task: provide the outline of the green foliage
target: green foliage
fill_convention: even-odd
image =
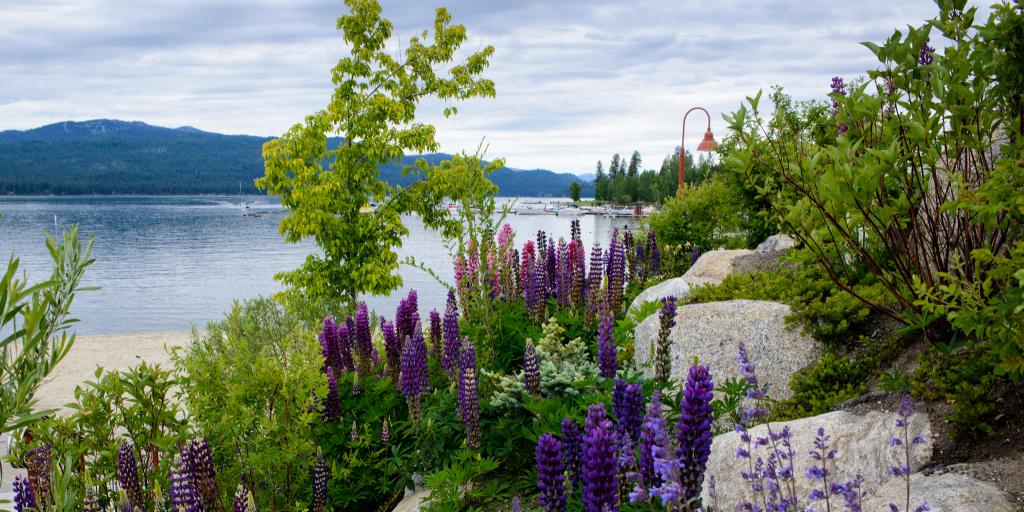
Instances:
[[[426,152],[438,150],[434,126],[416,122],[416,105],[426,97],[451,102],[495,94],[493,82],[479,77],[488,65],[493,48],[489,46],[468,56],[464,62],[448,67],[467,37],[465,27],[452,24],[448,11],[438,8],[430,40],[427,33],[410,39],[397,60],[391,52],[393,24],[381,16],[381,9],[375,0],[347,0],[350,12],[338,19],[338,28],[351,52],[333,68],[334,93],[328,106],[264,146],[265,174],[256,185],[282,198],[282,203],[290,212],[279,226],[288,243],[313,237],[324,254],[310,255],[300,268],[277,275],[291,292],[329,300],[342,300],[354,305],[357,293],[388,293],[401,285],[395,251],[408,231],[400,216],[416,212],[430,229],[453,225],[446,212],[437,208],[442,197],[432,191],[435,182],[444,180],[445,172],[431,173],[427,178],[405,188],[392,186],[379,178],[378,165],[403,157],[406,151]],[[328,146],[328,134],[340,135],[344,142],[333,149]],[[361,207],[374,202],[381,204],[373,213],[360,213]],[[448,102],[445,115],[456,114],[457,108]],[[425,162],[416,167],[424,172]]]
[[[716,434],[724,433],[733,431],[734,425],[741,423],[741,407],[747,399],[747,392],[754,388],[747,380],[739,378],[728,378],[716,386],[715,391],[719,393],[719,397],[710,402],[713,408],[715,421],[714,428]]]
[[[472,317],[459,323],[462,334],[474,340],[484,340],[490,337],[489,349],[493,359],[489,367],[501,372],[510,372],[521,366],[525,339],[539,337],[542,329],[532,322],[522,300],[511,302],[496,302],[491,305],[490,325],[475,320],[480,317]]]
[[[67,405],[69,413],[48,417],[33,428],[33,443],[25,449],[50,443],[57,461],[66,457],[81,463],[66,466],[67,478],[74,474],[71,490],[82,496],[93,486],[100,503],[117,503],[118,484],[116,478],[118,449],[122,442],[129,442],[139,463],[139,481],[145,493],[158,487],[167,488],[167,469],[180,443],[188,437],[187,422],[183,419],[184,412],[172,395],[177,383],[171,372],[158,366],[142,363],[124,371],[104,372],[102,368],[95,370],[96,379],[75,388],[75,401]],[[158,461],[156,470],[149,462]]]
[[[697,186],[687,186],[677,195],[667,200],[661,210],[651,216],[650,224],[658,234],[659,242],[669,245],[679,245],[687,247],[696,247],[703,251],[721,248],[738,248],[746,245],[740,229],[742,220],[739,202],[722,180],[713,178]]]
[[[635,353],[635,340],[634,335],[636,326],[641,322],[661,310],[662,304],[659,300],[651,300],[643,303],[637,308],[631,310],[622,318],[616,321],[614,332],[615,337],[619,350],[619,358],[621,362],[632,361]]]
[[[612,157],[608,175],[604,171],[603,162],[599,161],[595,171],[595,199],[599,202],[633,203],[638,202],[659,203],[675,195],[678,181],[679,151],[678,146],[673,152],[666,156],[659,170],[652,169],[642,170],[640,152],[634,151],[628,163],[617,154]],[[688,185],[699,185],[709,178],[717,168],[709,158],[701,157],[698,161],[691,152],[687,152],[685,167],[685,180]]]
[[[582,187],[579,182],[572,182],[569,186],[568,192],[570,197],[574,203],[579,203],[581,196]]]
[[[0,383],[0,435],[29,426],[51,411],[33,411],[36,401],[34,394],[43,381],[66,355],[74,342],[75,336],[67,331],[76,320],[69,317],[69,311],[77,292],[86,289],[79,286],[85,270],[94,260],[90,258],[93,239],[83,248],[79,242],[77,228],[72,226],[59,240],[47,234],[46,245],[54,265],[50,279],[30,286],[24,276],[18,277],[19,260],[12,255],[0,283]]]
[[[781,403],[781,410],[790,417],[797,418],[817,415],[831,411],[834,406],[861,395],[867,391],[867,384],[877,365],[871,358],[852,358],[837,355],[830,351],[826,351],[817,363],[794,374],[789,384],[793,394],[791,398]]]
[[[499,468],[498,463],[479,454],[466,451],[460,451],[456,462],[448,465],[442,470],[432,474],[426,479],[426,485],[430,492],[430,499],[423,509],[429,512],[461,512],[468,509],[473,510],[499,496],[504,486],[500,481],[493,479],[481,481],[483,477]]]
[[[993,372],[998,360],[994,354],[978,344],[970,343],[960,346],[955,342],[932,347],[919,357],[919,365],[912,377],[912,387],[915,394],[931,400],[944,400],[951,405],[951,413],[944,418],[958,427],[953,434],[981,437],[993,434],[993,427],[987,422],[999,410],[991,395],[999,380]]]
[[[832,280],[811,263],[798,267],[783,265],[773,271],[763,270],[745,274],[732,274],[726,277],[721,284],[694,287],[686,302],[701,303],[742,299],[775,301],[789,304],[792,311],[785,321],[792,327],[800,327],[817,339],[830,345],[835,345],[849,338],[868,317],[871,311],[851,294],[834,286]],[[862,283],[849,286],[860,295],[874,298],[878,301],[884,301],[885,290],[867,279]]]
[[[319,417],[320,397],[326,396],[326,379],[321,372],[322,359],[321,350],[312,333],[304,329],[296,316],[286,312],[273,300],[262,298],[234,304],[224,321],[209,323],[204,337],[196,333],[192,345],[174,356],[185,406],[197,431],[208,439],[221,479],[221,489],[233,489],[244,479],[261,510],[283,510],[300,502],[309,485],[309,473],[315,460],[315,447],[309,427]]]
[[[990,38],[1000,22],[996,15],[983,25],[974,25],[975,8],[965,8],[962,2],[940,2],[940,16],[920,27],[896,32],[884,44],[863,43],[879,59],[879,69],[868,71],[869,82],[850,87],[846,94],[831,94],[837,106],[835,130],[825,136],[819,131],[799,130],[779,112],[767,123],[759,113],[760,92],[729,118],[732,130],[738,134],[742,146],[730,154],[728,165],[744,172],[759,166],[770,168],[774,181],[761,193],[768,198],[795,193],[796,201],[778,200],[770,205],[810,258],[818,262],[836,285],[874,309],[909,325],[926,318],[940,323],[924,333],[930,336],[943,333],[942,317],[924,317],[920,290],[936,287],[960,259],[972,280],[982,280],[992,267],[977,260],[977,249],[987,249],[997,256],[1005,256],[1021,233],[1009,224],[989,224],[951,203],[962,194],[989,180],[1002,158],[991,151],[1003,132],[1018,147],[1021,143],[1020,110],[1007,110],[1000,83],[1020,83],[1001,68],[999,40]],[[885,302],[861,295],[850,286],[868,273],[888,291]],[[934,29],[951,41],[941,54],[928,55],[934,62],[922,61],[922,50]]]

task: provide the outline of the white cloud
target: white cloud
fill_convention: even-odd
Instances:
[[[520,2],[467,0],[448,2],[455,21],[468,26],[470,51],[491,43],[497,50],[487,75],[496,81],[498,97],[462,103],[458,117],[445,120],[438,104],[424,104],[421,119],[435,123],[444,151],[472,150],[486,136],[491,157],[505,157],[511,166],[588,173],[597,160],[638,149],[648,167],[655,167],[678,142],[682,114],[691,106],[702,105],[712,112],[712,130],[725,135],[721,114],[735,109],[744,96],[778,83],[796,96],[823,98],[833,75],[854,76],[873,65],[873,57],[857,42],[885,38],[893,29],[934,16],[935,8],[930,0],[804,1],[600,1],[578,0]],[[170,126],[191,125],[208,131],[275,135],[327,103],[331,89],[329,71],[345,49],[333,26],[343,3],[323,0],[243,1],[17,0],[5,6],[0,31],[0,127],[23,129],[68,119],[119,118]],[[433,6],[420,0],[383,0],[384,14],[395,21],[397,35],[407,38],[433,22]],[[686,139],[689,147],[702,136],[705,120],[691,115]]]

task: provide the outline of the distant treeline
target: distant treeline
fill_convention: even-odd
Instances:
[[[678,146],[673,152],[664,158],[659,170],[649,169],[643,171],[640,153],[634,150],[628,161],[616,153],[612,157],[606,171],[602,161],[597,161],[594,184],[596,200],[620,203],[629,203],[640,202],[657,203],[676,194],[678,180],[679,152]],[[704,158],[695,163],[693,153],[687,152],[685,178],[687,184],[696,185],[701,183],[715,170],[711,160]]]
[[[241,135],[224,135],[187,128],[162,128],[135,122],[99,120],[95,121],[59,123],[25,131],[0,131],[0,194],[52,194],[61,195],[84,194],[193,194],[238,193],[240,184],[243,194],[261,193],[254,186],[254,180],[263,175],[262,145],[270,138]],[[491,175],[491,179],[499,188],[499,193],[508,196],[561,196],[567,194],[570,183],[580,180],[573,175],[541,170],[500,169]],[[407,185],[416,178],[402,175],[403,167],[422,157],[434,164],[450,156],[444,154],[408,156],[400,161],[381,166],[381,176],[388,182]],[[583,195],[594,195],[593,183],[580,182],[583,187]]]

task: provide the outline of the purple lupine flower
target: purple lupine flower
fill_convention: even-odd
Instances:
[[[644,407],[644,400],[642,387],[635,383],[631,384],[619,379],[614,382],[612,397],[613,409],[617,422],[619,436],[628,437],[634,445],[638,442],[643,421]]]
[[[462,420],[466,431],[466,443],[468,449],[475,450],[480,447],[480,409],[477,382],[477,373],[475,351],[473,343],[468,338],[463,341],[460,371],[459,402]]]
[[[655,473],[652,449],[656,443],[656,439],[660,431],[667,443],[667,425],[662,413],[662,408],[660,391],[655,389],[652,394],[640,435],[640,452],[639,461],[640,487],[645,491],[662,483]]]
[[[117,478],[120,485],[121,489],[125,490],[127,497],[132,506],[141,510],[145,509],[141,484],[138,475],[138,467],[136,457],[133,449],[125,440],[119,445],[117,467]]]
[[[460,362],[460,337],[456,299],[454,291],[449,290],[446,309],[443,326],[443,333],[445,342],[442,362],[446,372],[450,380],[454,381],[458,374],[458,369]]]
[[[53,447],[48,443],[44,443],[43,445],[28,451],[25,457],[28,476],[30,482],[37,502],[44,506],[52,502],[51,497],[51,484],[50,480],[52,472],[52,453]]]
[[[545,231],[539,230],[536,236],[536,245],[537,253],[540,259],[546,258],[547,252],[548,240]]]
[[[539,322],[543,321],[546,315],[548,298],[546,291],[546,274],[543,265],[538,261],[531,265],[531,282],[533,296],[531,313],[535,321]]]
[[[808,501],[825,501],[826,508],[830,509],[830,498],[837,490],[829,483],[830,469],[838,451],[829,445],[830,437],[826,433],[823,427],[819,427],[814,442],[814,449],[810,453],[811,458],[815,461],[807,470],[807,477],[814,485],[808,497]],[[820,488],[816,487],[820,482]]]
[[[417,423],[421,417],[421,397],[426,393],[429,381],[427,358],[427,351],[420,324],[418,323],[414,326],[412,338],[407,339],[405,348],[401,355],[401,373],[399,379],[399,387],[406,399],[412,420]]]
[[[256,512],[254,502],[248,490],[240,484],[237,488],[232,504],[232,512]]]
[[[443,360],[443,341],[441,315],[436,309],[432,309],[429,314],[429,343],[430,347],[429,356],[437,360]]]
[[[312,471],[312,495],[311,512],[326,512],[327,508],[327,486],[328,474],[326,464],[322,455],[318,453],[317,460]]]
[[[919,64],[923,66],[932,64],[934,61],[933,55],[936,49],[929,45],[930,38],[926,38],[924,43],[920,51],[919,56]]]
[[[598,328],[598,355],[599,373],[601,377],[608,378],[614,378],[617,371],[617,357],[618,349],[614,334],[614,319],[612,313],[606,305],[602,305],[600,309]]]
[[[353,331],[350,327],[349,322],[338,325],[337,329],[336,350],[338,354],[340,365],[339,370],[350,371],[355,371],[355,366],[352,351],[353,342],[352,337]]]
[[[654,376],[656,380],[663,382],[667,382],[671,375],[671,356],[670,352],[671,344],[671,332],[676,323],[675,320],[677,311],[676,304],[676,297],[672,296],[661,298],[662,307],[659,313],[660,326],[656,348],[656,354],[654,354],[655,366]]]
[[[381,331],[384,342],[385,356],[387,364],[387,371],[393,380],[397,381],[400,375],[403,351],[403,344],[399,339],[395,324],[383,319],[381,321]]]
[[[909,432],[910,420],[913,415],[913,398],[908,394],[902,398],[897,414],[898,418],[895,423],[901,437],[891,436],[889,447],[902,447],[903,464],[891,466],[890,471],[891,476],[904,478],[906,485],[906,495],[904,511],[909,512],[911,500],[910,489],[910,477],[912,472],[911,461],[912,446],[920,444],[925,444],[927,441],[922,432],[911,438]],[[928,505],[926,501],[915,510],[928,510]],[[895,512],[899,512],[899,508],[894,504],[890,504],[890,508]]]
[[[714,386],[712,376],[706,366],[695,364],[689,370],[683,393],[677,438],[679,443],[676,454],[680,464],[680,481],[683,495],[687,501],[697,499],[697,508],[701,509],[699,500],[708,458],[711,452],[713,412],[712,403]]]
[[[696,246],[691,249],[690,260],[689,267],[693,267],[700,258],[702,254],[701,250]]]
[[[530,394],[536,398],[540,396],[541,388],[539,364],[538,358],[534,344],[528,339],[525,345],[523,366],[525,386]]]
[[[864,480],[861,475],[857,475],[854,479],[846,483],[837,486],[838,493],[841,495],[849,512],[862,512],[862,499],[868,494],[862,488]]]
[[[580,242],[582,241],[581,234],[580,223],[579,219],[575,219],[570,222],[570,239],[574,241]]]
[[[624,503],[630,499],[631,490],[636,483],[638,476],[637,470],[635,445],[632,439],[627,435],[620,434],[616,435],[619,442],[618,451],[618,461],[619,487],[620,503]]]
[[[650,229],[647,236],[647,240],[649,259],[649,264],[651,275],[659,275],[661,271],[661,257],[660,250],[654,229]]]
[[[104,508],[100,502],[98,489],[94,486],[89,486],[86,490],[85,495],[82,502],[81,509],[82,512],[104,512]]]
[[[568,417],[562,419],[561,428],[561,443],[562,451],[561,455],[563,464],[568,474],[569,482],[573,489],[580,489],[583,475],[582,472],[582,453],[583,431],[580,425],[574,420]]]
[[[321,332],[318,337],[325,363],[325,368],[333,367],[341,370],[341,354],[338,352],[339,346],[338,336],[339,338],[338,327],[332,316],[326,316],[323,321]]]
[[[27,509],[38,510],[37,500],[33,489],[28,479],[16,476],[12,485],[15,507],[16,512],[22,512]]]
[[[197,438],[187,441],[181,453],[182,467],[184,472],[193,485],[199,510],[207,511],[216,509],[220,494],[216,479],[216,472],[213,465],[212,453],[208,443],[204,438]]]
[[[560,278],[556,252],[556,248],[553,238],[547,245],[547,250],[545,262],[545,274],[546,298],[557,298],[557,284]]]
[[[495,300],[499,297],[501,291],[500,288],[500,273],[497,264],[495,249],[492,245],[488,250],[486,262],[487,264],[486,273],[490,286],[490,299]]]
[[[566,307],[569,305],[570,295],[569,297],[570,290],[569,289],[571,277],[570,263],[568,259],[568,247],[564,239],[560,239],[557,248],[557,254],[555,257],[555,270],[553,277],[556,302],[559,306]]]
[[[844,82],[841,77],[836,76],[832,78],[831,89],[832,94],[835,94],[844,96],[847,94]],[[840,107],[839,101],[834,96],[832,99],[832,115],[835,116],[838,114]],[[840,135],[846,132],[848,128],[844,123],[838,123],[838,131]]]
[[[584,305],[586,284],[585,265],[585,258],[583,246],[580,242],[573,240],[568,247],[568,256],[570,268],[570,302],[573,307],[579,307]]]
[[[415,290],[410,290],[406,298],[400,300],[399,304],[396,310],[395,321],[394,325],[398,340],[400,345],[405,341],[406,337],[411,336],[415,325],[419,321],[418,306],[418,297]],[[399,347],[398,353],[401,353],[401,345]]]
[[[171,509],[180,512],[199,512],[199,501],[196,489],[193,480],[188,473],[187,468],[183,465],[182,456],[176,455],[169,471],[169,498]]]
[[[511,504],[511,512],[523,512],[521,504],[521,498],[517,495],[513,497]]]
[[[625,278],[626,265],[625,258],[625,247],[620,243],[613,240],[609,245],[606,272],[607,278],[607,299],[610,307],[613,313],[621,309],[623,290]]]
[[[619,497],[618,466],[618,441],[611,422],[605,417],[603,404],[590,405],[586,430],[583,441],[583,504],[586,512],[617,512]]]
[[[651,439],[649,448],[654,472],[653,484],[647,493],[651,499],[658,498],[665,508],[669,508],[677,506],[681,500],[682,492],[680,484],[680,462],[672,452],[669,440],[666,421],[662,417],[660,415],[650,418],[646,427],[650,433]],[[660,395],[658,404],[660,409]]]
[[[744,342],[740,342],[736,361],[739,368],[740,376],[750,385],[744,400],[750,403],[740,406],[739,417],[740,422],[746,426],[750,426],[758,418],[765,416],[767,412],[762,403],[766,396],[766,392],[767,388],[760,386],[753,363],[749,357],[746,346]]]
[[[600,304],[603,301],[601,296],[603,275],[604,268],[602,254],[602,250],[599,244],[595,242],[591,251],[589,273],[587,274],[586,289],[586,315],[585,319],[588,326],[589,326],[598,313]]]
[[[540,493],[538,503],[545,512],[564,512],[566,507],[565,478],[565,470],[561,458],[561,444],[557,438],[549,433],[545,433],[539,437],[536,448],[536,458],[537,486]]]
[[[359,302],[354,322],[354,336],[356,353],[359,360],[359,373],[363,376],[370,376],[374,367],[373,354],[373,350],[369,320],[369,312],[365,302]]]
[[[340,397],[336,375],[333,367],[327,367],[328,393],[325,402],[325,417],[328,419],[333,419],[339,417],[340,413]]]
[[[532,240],[528,240],[523,246],[520,263],[518,276],[520,284],[520,288],[525,288],[525,284],[529,278],[528,269],[531,262],[535,262],[536,258],[534,242]],[[525,289],[523,291],[525,294]]]

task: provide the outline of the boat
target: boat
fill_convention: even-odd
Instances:
[[[560,206],[556,208],[555,214],[561,216],[577,216],[585,214],[581,208],[573,206]]]
[[[515,209],[515,213],[519,215],[542,215],[551,214],[547,211],[546,207],[542,206],[538,203],[531,204],[525,204],[522,206]]]

